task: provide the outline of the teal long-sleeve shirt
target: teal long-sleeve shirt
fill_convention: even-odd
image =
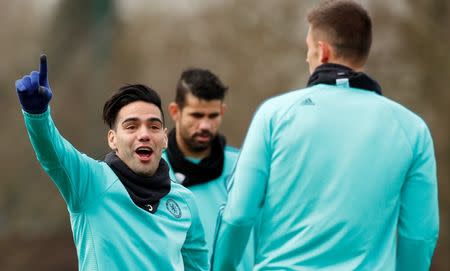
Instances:
[[[224,149],[224,163],[222,173],[218,178],[205,183],[187,187],[193,194],[198,207],[199,214],[205,231],[205,237],[209,252],[209,259],[211,256],[213,247],[216,228],[216,224],[220,208],[226,203],[228,196],[227,192],[228,180],[233,170],[239,154],[239,150],[227,145]],[[248,271],[252,270],[254,263],[255,240],[252,234],[247,244],[240,263],[237,268],[238,271]],[[170,168],[170,173],[171,179],[176,180],[177,179],[167,156],[166,152],[163,152],[163,157],[167,162]],[[195,162],[193,159],[191,162]]]
[[[223,213],[214,253],[213,270],[234,270],[236,261],[240,256],[251,227],[260,212],[261,218],[257,231],[258,239],[255,270],[428,270],[437,240],[439,227],[436,168],[432,139],[425,123],[417,116],[402,106],[370,91],[325,85],[321,85],[287,93],[268,100],[257,111],[251,123],[232,178],[233,182],[228,201]]]
[[[100,270],[168,270],[209,270],[208,252],[206,246],[203,229],[193,197],[190,191],[180,185],[172,183],[170,193],[162,198],[156,213],[152,214],[135,205],[122,183],[106,163],[92,159],[78,151],[58,133],[47,109],[46,113],[33,115],[23,112],[27,131],[39,162],[57,186],[68,207],[73,235],[77,251],[79,270],[91,271]]]

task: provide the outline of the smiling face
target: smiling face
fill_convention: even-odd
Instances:
[[[177,144],[185,156],[197,158],[203,158],[209,155],[212,141],[216,136],[219,128],[221,124],[225,106],[221,100],[206,100],[200,99],[189,93],[187,93],[185,99],[185,105],[181,108],[175,103],[171,103],[169,107],[169,112],[172,118],[175,122]]]
[[[114,128],[109,130],[108,135],[108,143],[111,149],[115,151],[117,156],[134,172],[139,175],[146,176],[151,176],[157,171],[163,149],[167,147],[167,142],[166,129],[163,124],[161,112],[158,107],[151,103],[140,101],[136,101],[123,106],[118,113],[115,123]]]

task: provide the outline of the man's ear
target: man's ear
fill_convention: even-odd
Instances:
[[[330,44],[324,41],[318,41],[319,49],[319,58],[322,64],[328,63],[331,56],[331,48]]]
[[[117,149],[115,133],[115,131],[111,129],[108,132],[107,136],[108,140],[108,144],[110,148],[114,151],[118,150]]]
[[[227,109],[227,105],[224,103],[222,103],[221,106],[220,114],[223,116]]]
[[[181,110],[177,103],[173,102],[171,102],[168,106],[168,110],[170,117],[171,115],[172,120],[176,122],[178,120]]]
[[[168,139],[167,132],[167,128],[164,128],[164,144],[163,149],[167,149],[168,145]]]

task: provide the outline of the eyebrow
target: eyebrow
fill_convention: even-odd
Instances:
[[[160,118],[154,117],[152,117],[147,119],[144,121],[151,122],[158,122],[162,124],[163,124],[162,120]],[[140,119],[135,117],[130,117],[132,118],[128,118],[123,121],[122,124],[129,122],[136,122],[140,121]]]
[[[215,112],[206,113],[202,112],[195,111],[187,113],[190,115],[200,115],[204,116],[204,115],[208,116],[213,115],[220,115],[220,112],[219,111]]]

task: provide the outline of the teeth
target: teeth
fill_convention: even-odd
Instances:
[[[148,147],[140,147],[135,150],[137,151],[152,152],[152,149]]]

